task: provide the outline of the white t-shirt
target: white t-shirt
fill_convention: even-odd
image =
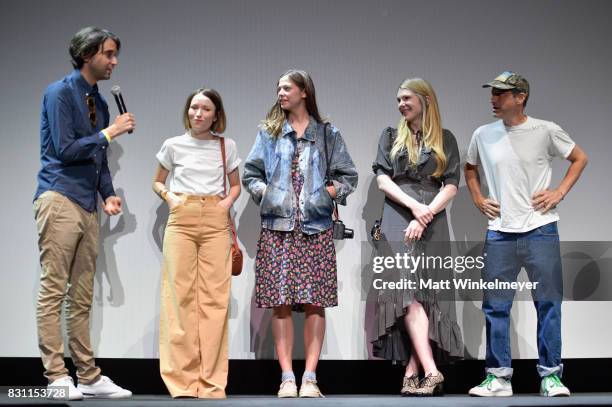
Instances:
[[[195,195],[213,195],[222,194],[224,185],[223,174],[222,158],[219,140],[200,140],[193,137],[188,132],[182,135],[168,139],[164,142],[156,157],[161,165],[172,173],[169,189],[173,192]],[[224,138],[225,142],[227,174],[231,172],[237,168],[241,161],[237,153],[236,143],[232,139]]]
[[[501,120],[482,126],[475,130],[468,148],[466,160],[469,164],[477,165],[480,158],[489,188],[489,197],[500,204],[501,217],[489,221],[489,230],[520,233],[526,232],[559,219],[556,209],[551,209],[546,214],[533,210],[532,197],[535,193],[549,188],[552,174],[551,162],[554,157],[567,158],[576,144],[565,131],[555,123],[528,117],[524,123],[516,126],[506,127]]]

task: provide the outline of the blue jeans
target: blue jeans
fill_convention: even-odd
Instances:
[[[539,375],[543,377],[554,373],[561,377],[563,369],[561,361],[561,304],[563,288],[559,238],[556,221],[523,233],[511,233],[488,230],[484,249],[485,265],[483,272],[483,281],[515,282],[522,267],[525,268],[530,281],[538,284],[532,291],[533,300],[537,313],[537,340],[539,359],[537,367]],[[512,361],[509,332],[510,314],[515,293],[515,289],[500,289],[496,290],[485,290],[482,307],[486,321],[486,371],[498,377],[512,378],[511,362]]]

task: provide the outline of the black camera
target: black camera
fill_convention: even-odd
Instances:
[[[335,220],[333,223],[333,239],[339,240],[348,239],[353,239],[354,237],[354,230],[349,228],[345,227],[344,223],[340,220]]]

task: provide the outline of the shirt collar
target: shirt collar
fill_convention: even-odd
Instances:
[[[316,136],[317,132],[318,124],[315,119],[311,116],[309,116],[309,123],[304,133],[303,138],[304,139],[312,142],[316,140]],[[283,137],[288,135],[291,133],[295,133],[295,131],[289,123],[288,120],[285,120],[282,128],[281,133]]]
[[[93,95],[99,93],[97,83],[92,86],[87,82],[79,70],[75,69],[70,75],[70,77],[74,82],[77,86],[80,92],[81,92],[85,95]]]

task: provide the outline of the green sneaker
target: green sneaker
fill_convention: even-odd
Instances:
[[[549,397],[570,396],[570,392],[568,388],[562,383],[559,377],[555,374],[552,374],[543,378],[542,379],[540,389],[540,395]]]
[[[513,394],[512,388],[510,380],[503,378],[499,378],[492,374],[487,374],[486,378],[481,384],[470,389],[468,394],[471,396],[486,397],[505,397],[512,396]]]

